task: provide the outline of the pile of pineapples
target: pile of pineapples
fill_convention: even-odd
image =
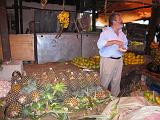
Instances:
[[[128,52],[124,54],[123,59],[124,64],[126,65],[135,64],[133,65],[138,64],[144,64],[144,56],[142,55],[135,55],[137,54],[130,52]]]
[[[55,118],[60,120],[65,119],[63,120],[68,120],[68,112],[72,111],[74,115],[74,111],[79,111],[92,108],[102,103],[107,100],[110,101],[112,97],[109,92],[107,92],[103,91],[101,87],[97,84],[98,76],[98,75],[93,72],[91,73],[93,74],[85,73],[84,72],[84,71],[75,72],[69,70],[64,73],[66,74],[60,73],[59,72],[59,77],[58,79],[58,74],[54,74],[56,72],[52,69],[49,69],[51,70],[45,72],[41,77],[45,78],[52,77],[49,75],[53,74],[54,78],[55,79],[53,83],[49,83],[45,79],[44,82],[40,82],[36,80],[36,76],[28,77],[30,76],[23,76],[20,72],[16,71],[12,74],[11,84],[11,89],[3,102],[5,102],[6,110],[6,117],[9,119],[13,119],[11,118],[17,119],[21,118],[23,119],[25,118],[38,119],[46,115],[54,115]]]
[[[22,76],[19,71],[15,71],[12,76],[12,78],[11,83],[12,81],[11,89],[5,99],[6,103],[5,105],[6,107],[6,117],[10,119],[15,118],[17,118],[15,119],[29,117],[32,119],[39,119],[42,115],[47,114],[51,112],[54,113],[53,111],[57,111],[56,116],[57,119],[62,119],[59,117],[64,117],[66,113],[62,104],[63,102],[60,100],[58,100],[59,96],[62,96],[66,89],[66,86],[62,83],[48,84],[37,84],[37,83],[34,79],[27,76]],[[62,112],[59,114],[58,110]]]
[[[157,65],[160,65],[160,50],[159,43],[152,42],[150,46],[151,50],[151,55],[153,59],[153,63]]]
[[[67,98],[64,100],[64,104],[69,110],[70,111],[75,112],[83,110],[92,109],[98,105],[104,103],[104,102],[108,102],[109,103],[112,99],[112,97],[110,93],[102,90],[102,89],[100,90],[95,90],[89,93],[86,91],[85,90],[85,95],[82,96],[78,94],[78,95],[73,97]]]
[[[96,71],[84,71],[81,69],[77,69],[77,70],[70,68],[63,70],[56,70],[52,68],[50,68],[46,70],[41,72],[37,72],[35,73],[33,72],[30,76],[34,77],[36,80],[42,82],[40,83],[47,82],[51,82],[53,83],[59,81],[63,82],[66,86],[67,85],[68,90],[69,92],[69,89],[72,94],[73,92],[78,90],[83,89],[86,87],[91,86],[96,86],[100,84],[100,82],[99,73]]]

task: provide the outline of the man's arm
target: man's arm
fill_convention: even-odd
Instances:
[[[105,46],[107,47],[115,44],[119,46],[119,48],[123,48],[123,42],[118,40],[110,40],[106,42]]]

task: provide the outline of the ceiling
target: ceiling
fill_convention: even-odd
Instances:
[[[104,8],[102,9],[100,9],[99,14],[98,20],[103,23],[105,24],[109,22],[106,19],[108,18],[109,14],[113,12],[113,11],[118,12],[120,13],[124,22],[125,23],[141,19],[146,19],[150,17],[151,17],[151,10],[153,3],[152,5],[152,0],[118,0],[120,1],[116,0],[110,0],[110,2],[108,2],[106,11],[107,11],[106,15],[105,17],[104,10],[105,12]]]
[[[106,0],[107,1],[106,8],[105,5],[105,0],[69,0],[65,0],[65,5],[76,5],[77,11],[82,12],[86,10],[91,10],[93,9],[97,11],[98,13],[98,18],[97,20],[105,24],[107,23],[107,22],[106,18],[110,15],[109,14],[113,12],[113,11],[118,12],[120,13],[122,17],[124,22],[129,22],[141,19],[146,19],[150,17],[151,15],[151,10],[152,6],[157,5],[152,3],[152,0]],[[48,0],[48,3],[53,4],[58,4],[62,5],[63,4],[63,0]],[[39,2],[42,0],[25,0],[23,1],[30,2]],[[158,6],[160,2],[158,0]],[[106,14],[103,13],[106,11]]]

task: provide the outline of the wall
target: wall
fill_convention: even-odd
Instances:
[[[99,33],[93,32],[95,33],[82,33],[82,56],[84,57],[88,57],[92,56],[96,54],[98,54],[97,41],[99,37]]]
[[[25,33],[27,28],[28,28],[28,23],[33,20],[34,20],[35,16],[35,9],[41,9],[41,4],[32,2],[22,2],[22,6],[24,7],[23,10],[23,33]],[[14,16],[15,16],[14,14],[14,10],[13,8],[14,4],[14,0],[7,0],[7,7],[11,9],[9,9],[7,10],[8,14],[9,30],[10,33],[15,33],[14,26],[15,19]],[[55,11],[63,10],[63,6],[62,5],[54,4],[47,4],[43,10],[53,10],[51,11],[57,10]],[[75,6],[65,5],[65,10],[66,10],[74,12],[76,11],[76,7]]]

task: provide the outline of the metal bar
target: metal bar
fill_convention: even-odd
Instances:
[[[96,31],[96,10],[93,6],[92,10],[92,31]],[[92,5],[94,5],[92,6],[96,5],[96,1],[94,0],[92,0]]]
[[[19,4],[20,12],[20,26],[21,34],[23,34],[23,11],[22,4],[22,0],[19,0]]]
[[[33,9],[44,10],[57,11],[61,11],[63,10],[58,10],[46,9],[37,8],[33,7],[25,6],[23,4],[22,8],[23,6],[23,9],[28,9],[26,8],[31,9]],[[71,12],[75,12],[77,11],[70,10],[66,10],[65,8],[65,11]]]
[[[115,9],[115,12],[120,12],[127,11],[131,11],[140,9],[147,8],[151,8],[153,6],[144,6],[135,8],[128,9],[118,10],[116,11]]]
[[[155,3],[145,2],[137,0],[108,0],[108,2],[124,2],[133,3],[137,3],[145,5],[155,5]]]
[[[35,26],[36,28],[35,17],[35,10],[34,12],[34,53],[35,59],[35,63],[38,63],[38,59],[37,46],[37,36],[36,33],[37,35],[36,31],[37,33]]]
[[[18,5],[18,0],[14,0],[14,4],[15,14],[15,18],[16,30],[16,34],[19,34],[19,18]]]
[[[0,19],[0,32],[2,45],[3,59],[4,61],[8,60],[6,61],[10,60],[11,56],[10,51],[9,41],[8,32],[8,28],[7,15],[6,4],[6,0],[1,0],[0,3],[0,14],[1,18],[2,18],[4,19]]]

